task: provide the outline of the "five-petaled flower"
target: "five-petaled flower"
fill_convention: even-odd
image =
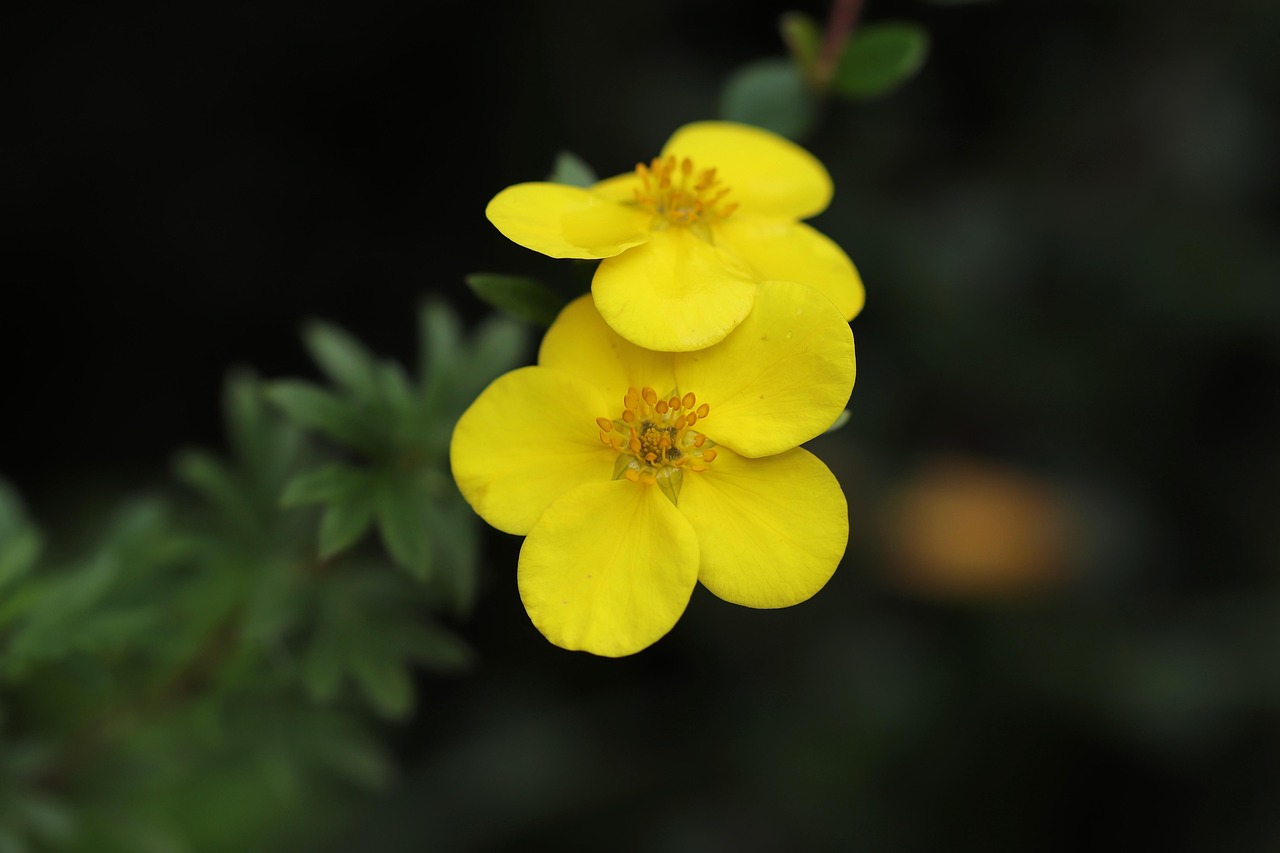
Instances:
[[[841,486],[828,467],[800,445],[824,432],[842,412],[855,382],[853,337],[844,311],[812,287],[788,281],[764,281],[755,295],[756,308],[720,344],[695,352],[657,352],[632,345],[606,326],[587,294],[568,304],[543,338],[536,365],[509,371],[486,388],[456,423],[450,453],[454,477],[463,494],[482,519],[504,532],[525,536],[518,562],[518,590],[534,626],[556,646],[614,657],[637,653],[666,635],[678,621],[699,581],[722,600],[757,608],[783,608],[808,599],[826,584],[842,558],[848,537],[848,508]]]
[[[811,285],[834,302],[847,322],[863,308],[864,287],[852,262],[840,246],[804,221],[827,209],[834,188],[827,170],[811,153],[785,138],[755,126],[719,121],[701,121],[679,128],[650,163],[585,188],[547,182],[520,183],[500,191],[486,207],[486,217],[510,240],[554,258],[602,259],[593,276],[591,290],[599,314],[619,335],[638,346],[661,351],[692,351],[722,341],[752,310],[760,281],[783,279]]]

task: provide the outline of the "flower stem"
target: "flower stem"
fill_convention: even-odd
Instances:
[[[833,0],[824,35],[822,47],[815,69],[815,76],[820,88],[825,88],[833,75],[842,50],[852,34],[862,10],[864,0]]]

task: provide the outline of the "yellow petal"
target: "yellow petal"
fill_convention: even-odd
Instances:
[[[663,154],[692,159],[696,169],[716,168],[718,176],[729,189],[725,202],[736,202],[748,215],[801,219],[808,218],[826,209],[833,193],[832,181],[824,165],[807,151],[790,140],[757,127],[729,122],[707,121],[689,124],[676,131],[663,148]]]
[[[862,309],[865,299],[863,283],[853,263],[841,247],[829,238],[807,224],[780,219],[766,219],[744,216],[731,216],[716,226],[716,238],[726,244],[747,261],[760,279],[782,279],[796,281],[813,286],[833,301],[848,320],[852,320]]]
[[[704,473],[685,476],[679,507],[697,533],[701,555],[700,581],[715,595],[730,602],[756,608],[788,607],[811,597],[829,581],[845,553],[849,529],[847,503],[837,479],[821,461],[801,447],[781,455],[750,460],[724,450]]]
[[[687,520],[656,487],[637,485],[625,480],[583,485],[564,495],[545,511],[521,547],[518,569],[518,589],[530,618],[541,633],[556,646],[611,657],[627,656],[646,648],[668,633],[686,609],[698,576],[699,544]]]
[[[720,341],[751,311],[756,289],[755,279],[741,261],[680,226],[655,232],[651,241],[600,263],[593,277],[592,291],[597,309],[611,328],[638,346],[661,351],[675,352],[699,349]]]
[[[571,374],[541,367],[523,367],[500,376],[483,391],[456,423],[450,443],[450,461],[454,479],[467,501],[486,522],[507,533],[525,535],[544,509],[563,493],[584,482],[604,482],[611,479],[616,453],[600,442],[595,418],[610,410],[600,392]]]
[[[590,187],[590,191],[598,196],[620,204],[632,203],[636,202],[636,192],[641,186],[641,180],[634,170],[601,180]]]
[[[570,372],[603,392],[611,407],[597,415],[613,418],[620,414],[621,400],[629,388],[653,387],[663,393],[675,387],[673,354],[643,349],[628,342],[606,325],[596,309],[590,294],[585,294],[567,305],[544,335],[537,360],[540,365]]]
[[[553,183],[533,182],[514,185],[498,193],[486,206],[486,217],[505,236],[520,245],[556,258],[596,259],[614,256],[649,239],[650,215],[645,211],[617,204],[581,188]]]
[[[854,340],[847,320],[831,301],[811,287],[793,282],[761,282],[753,311],[720,345],[701,351],[676,356],[676,376],[681,392],[693,392],[710,406],[710,415],[698,428],[712,439],[752,458],[786,451],[826,431],[843,410],[852,392],[856,370]]]

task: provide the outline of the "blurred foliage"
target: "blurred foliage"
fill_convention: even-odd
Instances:
[[[246,369],[228,375],[224,395],[226,453],[186,449],[173,460],[176,484],[121,502],[83,548],[43,549],[44,533],[26,516],[17,495],[0,483],[0,723],[0,851],[262,851],[323,836],[360,792],[383,791],[396,775],[382,727],[406,720],[423,699],[418,686],[423,673],[456,674],[470,667],[475,653],[457,631],[474,608],[481,573],[477,525],[448,472],[448,444],[454,421],[485,384],[526,357],[529,341],[524,325],[495,317],[467,332],[449,305],[433,299],[420,312],[420,356],[413,374],[394,361],[378,358],[337,325],[317,320],[306,324],[302,340],[328,382],[297,379],[262,380]]]

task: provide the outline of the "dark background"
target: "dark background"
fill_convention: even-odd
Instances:
[[[514,590],[515,539],[492,534],[487,590],[467,631],[482,658],[464,679],[424,679],[423,711],[394,737],[408,780],[351,830],[373,849],[717,850],[1158,849],[1267,852],[1280,847],[1279,527],[1280,249],[1277,183],[1280,12],[1269,2],[869,2],[864,19],[908,18],[930,29],[933,51],[918,78],[867,104],[830,103],[807,146],[830,168],[837,188],[831,208],[812,222],[846,248],[867,281],[868,308],[853,322],[860,368],[847,427],[810,445],[839,474],[852,506],[850,553],[830,585],[809,603],[778,613],[732,608],[700,590],[673,634],[637,657],[612,662],[553,649],[530,626]],[[183,446],[221,444],[220,385],[230,366],[248,364],[265,376],[316,375],[297,335],[306,317],[333,319],[382,354],[411,360],[418,301],[442,293],[471,321],[487,313],[462,284],[473,270],[544,274],[555,264],[505,241],[483,218],[484,203],[507,184],[543,178],[561,148],[610,175],[652,155],[680,123],[716,116],[722,83],[742,62],[783,54],[776,19],[793,8],[824,19],[826,3],[574,2],[29,6],[0,26],[2,246],[0,469],[53,530],[168,475],[170,455]]]

